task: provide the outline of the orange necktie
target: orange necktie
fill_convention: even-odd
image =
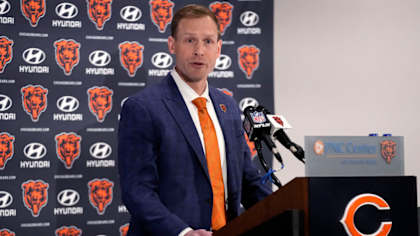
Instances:
[[[212,121],[208,113],[206,106],[206,98],[200,97],[192,101],[194,105],[198,108],[198,114],[203,135],[205,148],[208,170],[213,193],[212,227],[213,231],[219,229],[226,224],[225,201],[224,185],[221,165],[219,148],[215,129]]]

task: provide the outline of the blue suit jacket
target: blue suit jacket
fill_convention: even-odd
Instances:
[[[194,229],[211,229],[212,193],[206,161],[199,136],[185,103],[172,77],[169,75],[160,83],[146,88],[126,101],[122,109],[119,127],[119,170],[123,201],[132,216],[128,235],[176,235],[188,226]],[[272,192],[267,187],[260,184],[258,172],[251,162],[248,148],[244,138],[239,109],[233,99],[214,88],[209,87],[209,92],[223,132],[226,146],[228,206],[227,216],[229,220],[239,215],[240,203],[248,208]],[[225,105],[226,111],[221,110],[220,104]]]

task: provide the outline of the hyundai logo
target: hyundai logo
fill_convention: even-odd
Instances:
[[[0,0],[0,15],[3,15],[9,12],[11,8],[11,7],[10,3],[6,0]]]
[[[0,112],[7,111],[12,106],[12,102],[11,98],[5,95],[1,94],[0,95]]]
[[[111,57],[109,53],[105,51],[101,50],[95,50],[97,51],[93,51],[89,56],[89,60],[92,65],[100,67],[105,66],[109,64],[111,60]]]
[[[251,106],[255,107],[259,105],[258,101],[254,98],[250,97],[246,97],[242,99],[239,103],[240,110],[243,112],[244,111],[246,107]]]
[[[47,150],[45,146],[43,144],[34,142],[34,143],[27,144],[24,148],[23,152],[26,157],[33,160],[37,160],[42,158],[47,154]]]
[[[172,57],[168,54],[164,52],[157,52],[159,53],[155,53],[152,57],[151,60],[154,66],[158,67],[159,68],[168,68],[172,63]]]
[[[80,200],[80,196],[78,192],[72,189],[64,189],[66,190],[62,190],[57,196],[57,199],[60,204],[68,207],[76,205],[79,201]]]
[[[112,153],[112,149],[110,145],[104,142],[97,142],[90,147],[89,151],[92,157],[99,159],[104,159],[108,157]]]
[[[11,205],[13,201],[13,198],[11,194],[5,191],[0,191],[0,208],[5,208]]]
[[[78,12],[78,8],[73,4],[71,3],[66,2],[59,4],[55,9],[56,14],[60,17],[64,19],[71,19],[77,16]]]
[[[134,6],[127,6],[123,8],[122,8],[120,12],[120,17],[126,21],[130,22],[134,22],[138,20],[142,17],[142,13],[140,9]]]
[[[74,97],[70,96],[62,96],[57,100],[57,104],[58,109],[64,112],[72,112],[78,109],[79,105],[79,101]]]
[[[231,58],[229,56],[222,54],[217,59],[215,64],[215,68],[219,70],[226,70],[231,66],[232,62]]]
[[[43,62],[46,58],[46,55],[41,49],[37,48],[28,48],[23,52],[22,56],[25,62],[26,62],[29,64],[39,64]]]
[[[240,16],[240,20],[242,24],[248,27],[255,26],[259,21],[259,16],[255,12],[249,11],[244,11]]]

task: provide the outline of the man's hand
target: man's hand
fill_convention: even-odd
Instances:
[[[212,232],[204,230],[205,229],[198,229],[200,230],[195,230],[189,231],[189,232],[184,235],[186,236],[211,236],[212,234]]]

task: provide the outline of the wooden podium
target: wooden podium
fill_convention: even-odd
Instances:
[[[309,236],[330,235],[338,236],[342,235],[361,236],[365,235],[412,236],[418,236],[417,203],[416,178],[412,176],[397,176],[395,177],[318,177],[296,178],[289,183],[261,201],[230,222],[223,228],[213,233],[214,236],[255,235]]]

